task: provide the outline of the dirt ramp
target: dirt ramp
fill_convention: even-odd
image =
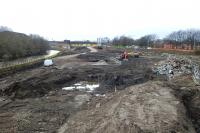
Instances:
[[[173,94],[172,89],[163,86],[160,82],[147,82],[147,83],[126,88],[126,90],[120,91],[110,96],[105,99],[101,100],[97,100],[95,107],[92,107],[87,110],[82,111],[73,116],[60,128],[58,132],[63,133],[100,133],[154,133],[158,132],[163,133],[196,133],[191,122],[186,115],[186,111],[184,106]]]

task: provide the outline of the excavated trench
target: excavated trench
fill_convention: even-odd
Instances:
[[[200,133],[200,90],[198,86],[192,87],[182,87],[178,85],[174,84],[167,83],[166,85],[173,89],[174,90],[174,94],[184,105],[186,109],[188,118],[190,118],[197,133]]]
[[[200,92],[198,91],[194,91],[192,92],[188,92],[188,95],[184,95],[183,97],[183,101],[188,112],[189,117],[192,119],[192,122],[197,132],[198,133],[200,133]]]
[[[200,91],[198,90],[187,90],[183,91],[176,92],[179,93],[180,97],[182,100],[186,108],[188,116],[192,121],[194,128],[195,128],[197,133],[200,133]]]

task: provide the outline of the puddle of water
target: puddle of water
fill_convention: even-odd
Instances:
[[[76,88],[74,87],[66,87],[62,88],[62,90],[74,90]]]
[[[107,95],[103,94],[104,95],[99,94],[95,94],[96,97],[105,97]]]
[[[67,87],[63,87],[62,90],[69,90],[67,91],[72,90],[77,90],[81,91],[92,92],[97,88],[99,87],[99,84],[92,82],[93,83],[84,81],[83,82],[75,83],[74,85]]]

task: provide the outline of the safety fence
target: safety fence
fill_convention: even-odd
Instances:
[[[1,71],[4,70],[15,68],[21,66],[32,64],[42,60],[44,60],[48,58],[52,58],[58,55],[59,53],[59,51],[54,50],[50,50],[47,55],[36,56],[24,58],[23,59],[19,59],[12,61],[0,62],[0,69]]]

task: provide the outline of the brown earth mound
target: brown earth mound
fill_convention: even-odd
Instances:
[[[183,104],[172,94],[174,94],[173,90],[167,87],[163,87],[162,83],[158,82],[147,82],[147,83],[139,85],[129,87],[122,91],[120,91],[111,96],[107,97],[103,100],[98,101],[97,104],[87,110],[79,112],[75,115],[69,118],[68,120],[59,130],[60,133],[97,133],[148,133],[152,132],[153,133],[157,132],[164,133],[194,133],[195,131],[190,120],[189,119],[186,114],[186,110]]]

